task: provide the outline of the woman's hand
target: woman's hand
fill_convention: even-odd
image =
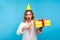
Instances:
[[[38,34],[40,34],[42,32],[38,30]]]
[[[32,25],[32,23],[27,23],[26,28],[28,31]]]
[[[22,31],[26,30],[25,29],[25,27],[22,27]]]
[[[29,30],[32,24],[31,23],[27,23],[26,27],[22,27],[22,31],[26,30],[25,29]]]
[[[40,27],[38,30],[38,33],[41,33],[42,32],[42,28],[44,27]]]
[[[27,30],[30,29],[30,25],[27,25],[26,28]]]

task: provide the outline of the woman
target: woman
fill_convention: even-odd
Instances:
[[[24,16],[24,21],[22,22],[21,23],[17,31],[17,33],[18,35],[22,33],[23,33],[23,39],[21,40],[37,40],[36,35],[36,30],[33,24],[34,16],[32,11],[30,10],[26,10]]]

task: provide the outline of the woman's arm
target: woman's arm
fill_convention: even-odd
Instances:
[[[21,35],[19,34],[23,33],[22,28],[18,28],[17,33],[16,31],[17,35]]]
[[[32,24],[28,25],[30,24],[27,25],[23,23],[22,22],[19,26],[18,30],[17,31],[17,35],[20,35],[22,33],[24,33],[22,32],[26,29],[29,30],[31,25]]]
[[[21,23],[19,26],[19,27],[16,33],[18,34],[16,35],[21,35],[19,34],[23,33],[24,29],[24,23]]]

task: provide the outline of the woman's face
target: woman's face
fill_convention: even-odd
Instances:
[[[27,14],[25,15],[26,19],[30,21],[32,17],[32,13],[29,11],[25,13]]]

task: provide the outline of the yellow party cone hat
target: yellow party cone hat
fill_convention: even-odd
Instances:
[[[26,10],[31,10],[30,4],[28,3]]]

